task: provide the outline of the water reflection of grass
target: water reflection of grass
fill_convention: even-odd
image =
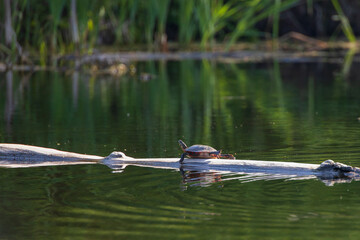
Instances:
[[[60,148],[61,149],[105,155],[114,150],[127,150],[129,155],[140,156],[176,156],[180,153],[176,142],[180,137],[190,144],[200,143],[208,144],[243,156],[252,151],[265,151],[269,149],[285,149],[289,151],[303,149],[316,149],[349,137],[348,128],[344,123],[351,114],[346,110],[357,111],[357,107],[350,98],[357,100],[356,88],[346,88],[347,83],[331,80],[322,83],[318,76],[292,76],[296,81],[283,77],[282,65],[276,62],[271,66],[239,64],[222,64],[205,61],[159,62],[146,62],[138,65],[139,71],[149,73],[155,76],[151,81],[142,81],[135,77],[127,76],[116,78],[109,76],[90,77],[84,74],[65,76],[59,73],[38,73],[32,76],[32,80],[21,88],[22,83],[21,76],[15,73],[11,88],[14,113],[6,125],[3,119],[0,136],[2,141],[23,143]],[[7,105],[11,99],[6,98],[6,91],[2,91],[0,102],[0,110],[3,114]],[[351,138],[347,145],[352,146],[358,140]],[[6,130],[6,126],[10,126],[10,130]],[[300,83],[305,86],[298,87]]]
[[[206,238],[213,236],[220,238],[224,236],[224,232],[233,239],[240,235],[258,239],[268,234],[289,238],[296,232],[302,239],[313,235],[302,230],[306,228],[316,228],[318,232],[315,235],[328,239],[329,224],[334,230],[350,227],[349,221],[357,221],[357,184],[338,185],[332,188],[325,187],[321,182],[311,181],[260,181],[243,184],[238,181],[230,181],[223,183],[222,189],[215,185],[205,188],[190,188],[183,193],[179,188],[179,173],[164,170],[134,167],[120,174],[109,174],[108,169],[97,165],[90,166],[71,166],[25,169],[1,169],[0,184],[2,191],[2,201],[0,207],[2,225],[7,230],[2,230],[2,235],[11,238],[26,238],[30,236],[37,238],[45,238],[52,233],[63,238],[106,238],[139,236],[156,237],[160,236],[170,238],[175,235],[180,238],[185,235]],[[357,230],[351,230],[352,235]],[[343,210],[339,215],[339,208]]]
[[[319,161],[318,157],[340,160],[347,162],[359,160],[359,124],[356,120],[360,113],[359,83],[350,81],[345,82],[342,74],[334,75],[342,67],[320,63],[313,72],[312,65],[295,65],[296,72],[290,65],[274,63],[268,65],[236,64],[229,65],[205,61],[185,61],[181,62],[151,62],[139,64],[138,70],[156,75],[154,79],[146,82],[127,76],[119,78],[104,76],[93,78],[84,74],[70,76],[55,72],[34,74],[30,79],[17,72],[0,75],[0,141],[24,143],[103,155],[109,154],[114,148],[120,150],[127,149],[129,155],[145,157],[174,156],[180,154],[176,141],[180,137],[190,143],[207,143],[231,152],[243,151],[237,156],[263,159],[260,155],[262,150],[267,151],[276,158],[292,151],[300,155],[293,159],[300,161]],[[290,238],[296,233],[299,238],[320,237],[329,239],[329,225],[334,231],[330,234],[343,237],[343,230],[354,236],[359,233],[349,226],[358,220],[356,213],[358,208],[357,183],[338,185],[329,189],[317,181],[260,181],[243,184],[238,181],[225,181],[220,188],[215,184],[207,188],[190,188],[185,192],[180,191],[181,176],[176,172],[151,168],[130,167],[120,174],[110,174],[108,167],[97,165],[85,166],[69,166],[23,169],[0,169],[1,213],[2,236],[17,238],[47,238],[53,234],[65,238],[158,237],[223,237],[224,233],[233,238],[240,236],[258,239],[268,235]],[[252,150],[257,150],[256,154],[248,154]],[[302,231],[313,227],[315,231]]]

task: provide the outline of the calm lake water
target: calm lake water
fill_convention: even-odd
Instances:
[[[106,156],[116,149],[134,157],[180,157],[181,151],[176,140],[182,139],[189,144],[203,143],[236,155],[237,159],[246,159],[316,163],[331,159],[360,167],[360,63],[320,62],[301,63],[273,62],[258,64],[235,64],[206,61],[181,61],[177,62],[148,62],[135,64],[137,73],[123,76],[93,75],[86,73],[39,72],[31,74],[17,72],[0,74],[0,142],[18,143],[49,147],[68,151]],[[360,239],[360,181],[327,186],[318,179],[289,181],[279,180],[249,182],[217,176],[215,182],[200,178],[184,181],[179,171],[128,166],[122,173],[112,173],[111,169],[103,165],[77,165],[16,169],[0,169],[0,239]],[[143,73],[151,74],[152,80],[142,80],[138,77]]]

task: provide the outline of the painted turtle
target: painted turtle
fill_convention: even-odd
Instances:
[[[221,150],[217,150],[212,147],[205,145],[193,145],[189,147],[181,140],[177,141],[184,152],[181,156],[180,162],[181,164],[184,160],[185,156],[187,156],[191,158],[199,158],[208,159],[210,158],[215,159],[224,158],[231,159],[235,159],[233,155],[229,154],[221,154]]]

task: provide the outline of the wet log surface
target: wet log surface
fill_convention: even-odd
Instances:
[[[7,168],[37,167],[44,166],[83,164],[103,164],[111,168],[115,172],[122,172],[128,165],[144,167],[167,169],[176,170],[182,172],[187,171],[204,173],[208,172],[215,173],[232,173],[241,174],[259,177],[266,180],[277,179],[302,179],[317,178],[323,181],[330,181],[330,185],[336,182],[356,180],[360,180],[360,169],[330,160],[325,161],[320,164],[312,164],[289,162],[246,160],[202,159],[185,159],[183,164],[179,164],[179,158],[145,158],[141,159],[128,157],[123,152],[113,152],[109,156],[105,157],[68,152],[47,148],[17,144],[0,144],[0,167]]]

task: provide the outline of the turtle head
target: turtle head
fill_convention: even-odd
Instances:
[[[184,150],[188,147],[187,146],[182,140],[178,140],[178,142],[183,151],[186,151]]]

